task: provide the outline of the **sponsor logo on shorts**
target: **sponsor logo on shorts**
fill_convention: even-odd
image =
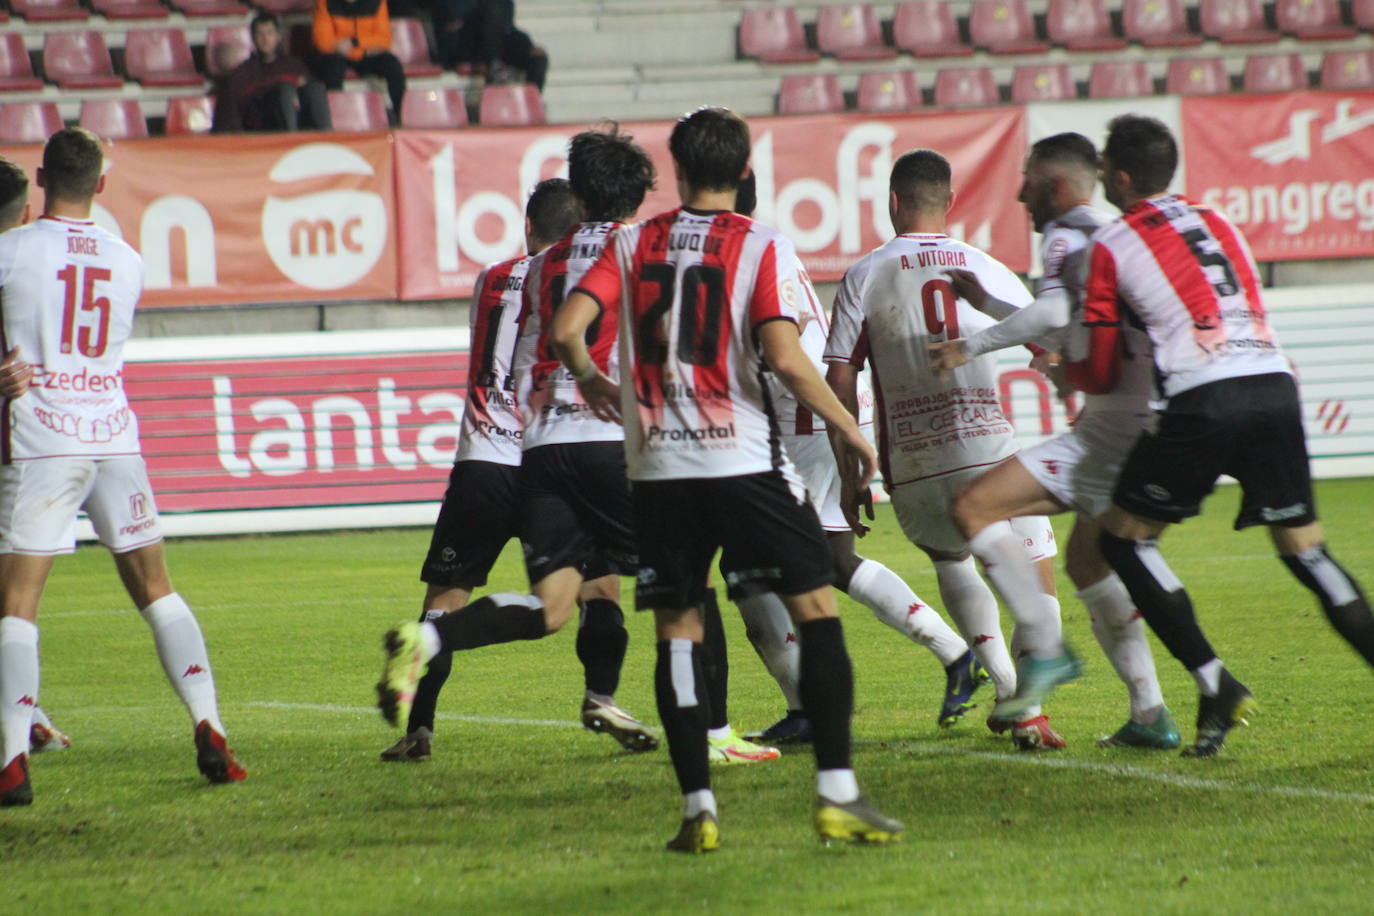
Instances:
[[[129,496],[130,515],[135,520],[141,520],[148,517],[148,499],[146,494],[141,493],[137,493]]]
[[[1155,502],[1169,502],[1172,498],[1172,494],[1165,488],[1156,484],[1148,484],[1143,487],[1143,491],[1146,497]]]
[[[119,530],[119,535],[134,535],[148,530],[152,528],[156,525],[156,519],[150,518],[136,524],[123,526]]]
[[[657,582],[658,578],[658,574],[655,569],[646,567],[638,570],[636,577],[636,581],[638,585],[645,586],[651,585]]]
[[[1052,476],[1057,476],[1059,473],[1061,465],[1060,461],[1056,459],[1042,459],[1042,463],[1044,466],[1046,471]]]
[[[441,551],[441,557],[444,562],[452,562],[456,556],[456,551],[450,547],[444,547]]]
[[[732,571],[725,576],[727,584],[733,586],[748,582],[771,579],[777,579],[781,577],[781,569],[776,567],[760,568]]]
[[[1299,503],[1276,509],[1272,509],[1267,507],[1262,509],[1260,514],[1263,521],[1268,522],[1278,522],[1303,516],[1308,510],[1307,503]]]

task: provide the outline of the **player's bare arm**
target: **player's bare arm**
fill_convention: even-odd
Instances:
[[[0,398],[11,400],[21,397],[26,393],[31,384],[34,373],[33,367],[20,358],[20,348],[16,346],[4,354],[3,360],[0,360]]]
[[[620,422],[620,387],[597,368],[586,347],[585,332],[602,312],[602,306],[595,298],[581,291],[573,291],[556,311],[550,331],[550,337],[556,354],[575,379],[582,394],[596,417],[608,421]]]

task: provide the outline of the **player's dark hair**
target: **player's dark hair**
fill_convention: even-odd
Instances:
[[[281,23],[279,18],[276,14],[269,12],[260,12],[251,19],[250,24],[250,36],[254,34],[258,26],[263,23],[270,23],[274,25],[280,33],[281,29]]]
[[[45,145],[42,161],[43,183],[46,194],[52,197],[72,201],[82,201],[93,197],[102,174],[103,153],[99,139],[90,130],[77,126],[65,128],[53,134]]]
[[[1083,135],[1075,132],[1065,132],[1042,138],[1032,145],[1031,154],[1034,158],[1047,163],[1081,166],[1095,171],[1098,162],[1097,151],[1092,141]]]
[[[1167,189],[1178,165],[1178,146],[1168,127],[1159,119],[1127,113],[1115,118],[1108,124],[1108,136],[1102,152],[1116,170],[1124,172],[1130,177],[1134,190],[1139,194],[1148,195],[1160,193]]]
[[[903,154],[893,165],[890,177],[890,190],[894,192],[903,206],[919,210],[937,209],[943,211],[947,204],[952,183],[952,171],[948,160],[938,152],[928,149],[916,149]]]
[[[5,157],[0,156],[0,231],[15,226],[22,217],[27,200],[29,180],[22,168]]]
[[[756,178],[753,170],[741,180],[737,190],[734,212],[751,218],[757,206],[757,195]]]
[[[689,188],[704,191],[723,191],[735,189],[748,162],[751,149],[749,129],[744,119],[733,111],[716,107],[704,107],[692,112],[678,121],[670,135],[669,148]]]
[[[549,178],[536,185],[527,202],[525,212],[530,222],[533,237],[542,243],[551,243],[563,237],[582,219],[581,205],[567,180],[559,178]]]
[[[611,122],[605,129],[584,131],[574,136],[569,143],[569,183],[582,204],[585,219],[591,221],[609,221],[626,219],[634,215],[648,191],[654,188],[655,170],[649,155],[627,134],[620,133],[618,124]]]

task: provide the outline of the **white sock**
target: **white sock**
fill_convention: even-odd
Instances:
[[[850,597],[869,608],[879,620],[932,651],[944,667],[952,663],[968,650],[967,645],[932,607],[923,602],[903,580],[884,565],[870,559],[863,559],[855,569],[850,579],[847,592]]]
[[[855,775],[853,769],[832,769],[828,770],[819,770],[817,774],[817,794],[831,801],[842,804],[854,801],[860,796]]]
[[[33,622],[13,616],[0,618],[0,732],[3,736],[3,757],[0,761],[1,769],[18,755],[28,753],[30,745],[30,732],[39,689],[38,627]]]
[[[713,739],[719,740],[731,737],[732,733],[732,727],[728,724],[717,728],[708,728],[707,733],[708,740]]]
[[[982,564],[985,571],[1023,632],[1025,647],[1035,659],[1057,658],[1062,652],[1062,635],[1055,601],[1053,607],[1046,599],[1053,598],[1045,593],[1040,578],[1026,553],[1021,538],[1017,536],[1008,521],[999,521],[980,530],[969,539],[969,548]]]
[[[1132,718],[1145,725],[1143,714],[1163,705],[1162,693],[1142,620],[1124,584],[1113,572],[1102,580],[1078,591],[1077,596],[1089,612],[1093,631],[1104,652],[1128,690]]]
[[[426,663],[441,651],[441,639],[433,622],[434,618],[429,618],[419,626],[419,636]]]
[[[1010,697],[1016,690],[1016,672],[1001,632],[998,606],[993,593],[978,573],[972,557],[959,561],[934,563],[940,592],[946,611],[959,629],[967,643],[992,680],[998,699]]]
[[[744,598],[736,602],[746,625],[746,633],[756,652],[778,685],[790,710],[802,710],[799,687],[800,679],[800,646],[785,606],[777,594],[767,593]]]
[[[1219,659],[1213,658],[1196,669],[1191,671],[1202,694],[1209,697],[1216,696],[1219,692],[1219,680],[1220,674],[1224,667]]]
[[[718,815],[716,799],[711,789],[703,789],[684,794],[684,819],[690,819],[695,817],[705,810],[713,815]]]
[[[170,683],[188,710],[194,725],[205,719],[221,736],[226,734],[218,714],[215,688],[207,651],[199,625],[190,608],[177,593],[171,593],[143,608],[140,613],[151,628],[159,658]]]
[[[33,710],[32,720],[32,724],[42,726],[51,729],[52,725],[51,721],[41,707],[35,706]]]

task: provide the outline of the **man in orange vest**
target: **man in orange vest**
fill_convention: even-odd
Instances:
[[[342,89],[346,68],[361,76],[378,75],[386,80],[391,103],[391,117],[393,124],[398,121],[406,86],[406,79],[402,64],[390,50],[392,41],[390,21],[386,0],[316,0],[313,22],[313,38],[318,55],[316,65],[321,80],[329,90]]]

